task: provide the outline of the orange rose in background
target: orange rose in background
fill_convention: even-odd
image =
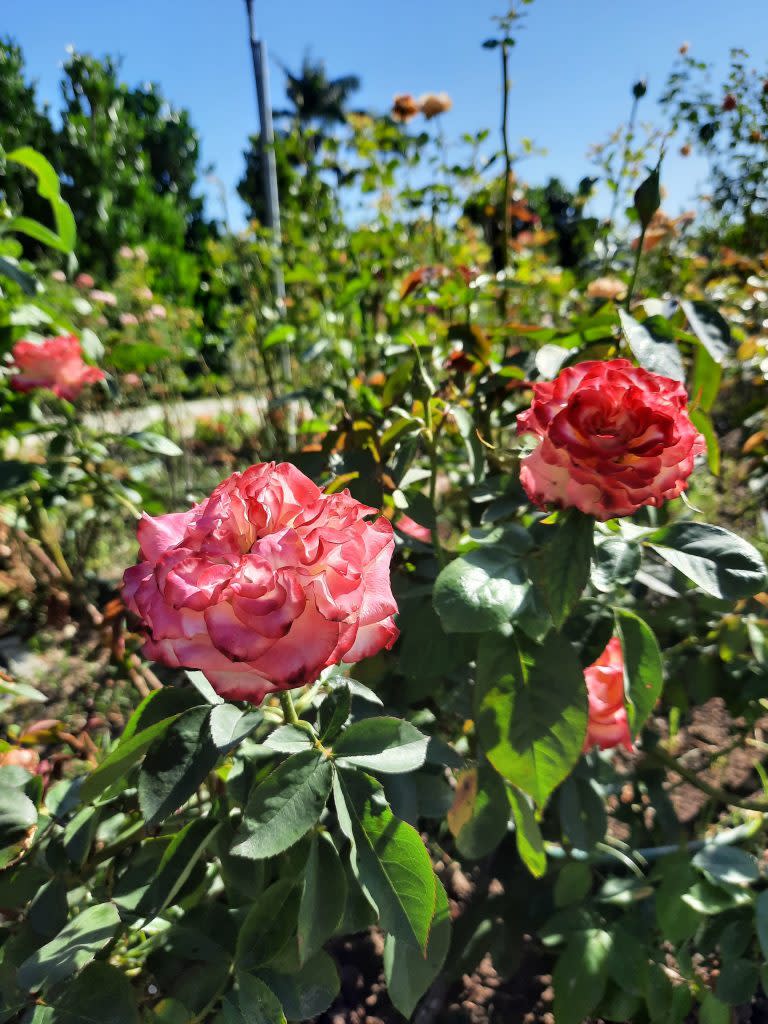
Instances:
[[[13,365],[17,372],[11,378],[12,389],[24,392],[39,389],[45,389],[64,399],[73,400],[77,398],[85,385],[103,380],[106,376],[103,371],[84,362],[80,342],[75,336],[62,336],[46,339],[38,343],[24,340],[17,342],[12,351]]]
[[[633,747],[624,700],[624,661],[620,640],[614,636],[597,660],[584,671],[588,694],[588,726],[584,746],[585,752],[595,746],[603,750],[621,746],[631,751]]]
[[[706,442],[690,420],[684,384],[633,366],[628,360],[588,361],[564,369],[554,381],[535,383],[532,407],[517,417],[517,432],[535,434],[541,443],[521,461],[520,480],[529,498],[538,506],[575,507],[599,520],[631,515],[644,505],[658,507],[681,494],[692,471],[695,457],[706,450]]]
[[[402,122],[407,122],[411,120],[419,113],[421,109],[417,100],[409,93],[395,95],[391,110],[391,116],[396,120]]]

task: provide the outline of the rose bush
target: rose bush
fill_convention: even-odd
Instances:
[[[393,644],[398,634],[392,617],[397,610],[389,580],[389,566],[394,546],[392,526],[382,517],[367,521],[376,512],[345,493],[327,495],[291,464],[258,464],[223,481],[206,501],[185,512],[152,518],[144,514],[138,530],[142,561],[125,572],[124,595],[129,609],[141,617],[150,634],[144,653],[166,664],[202,670],[219,694],[260,703],[267,693],[312,683],[325,667],[343,662],[353,663]]]
[[[540,439],[539,445],[521,461],[520,480],[531,501],[540,506],[575,507],[601,521],[632,514],[645,505],[660,507],[664,502],[678,497],[686,488],[696,457],[707,449],[705,440],[689,419],[686,388],[681,383],[633,365],[624,358],[604,362],[588,361],[566,368],[554,381],[535,383],[532,407],[517,417],[518,433],[532,433]]]
[[[624,659],[620,640],[613,636],[599,658],[585,670],[589,707],[587,731],[584,747],[586,751],[597,745],[601,750],[622,746],[629,751],[633,749],[625,702]]]
[[[13,366],[17,372],[11,377],[11,385],[15,390],[23,392],[39,389],[45,389],[64,399],[75,400],[87,384],[98,382],[105,378],[105,374],[101,369],[87,364],[83,359],[80,341],[73,335],[48,338],[39,343],[25,340],[17,342],[12,349]]]

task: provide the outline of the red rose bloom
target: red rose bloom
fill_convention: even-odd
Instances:
[[[105,378],[104,371],[84,363],[80,342],[75,336],[60,336],[46,339],[39,343],[23,340],[16,343],[12,350],[13,364],[18,372],[11,379],[11,385],[15,390],[24,392],[39,389],[45,389],[64,399],[75,400],[86,384],[97,382]]]
[[[342,662],[354,663],[392,645],[399,634],[392,617],[397,610],[390,587],[389,566],[394,546],[393,528],[384,517],[368,520],[375,511],[352,498],[348,492],[327,495],[291,464],[264,463],[225,479],[208,499],[186,512],[152,518],[144,514],[138,529],[142,561],[124,573],[124,598],[129,609],[141,617],[151,637],[144,647],[146,655],[172,666],[200,669],[220,695],[260,703],[266,694],[313,682],[324,668]]]
[[[540,506],[575,507],[601,521],[616,517],[630,515],[646,504],[659,507],[666,501],[677,497],[685,490],[696,456],[706,449],[705,440],[692,424],[687,411],[687,393],[682,383],[633,366],[627,359],[588,361],[565,369],[554,381],[535,383],[532,407],[517,417],[517,432],[535,434],[541,443],[521,461],[520,480],[531,501]]]
[[[624,661],[620,640],[614,636],[597,660],[584,671],[588,691],[589,713],[587,733],[584,745],[584,752],[597,745],[602,750],[621,746],[631,751],[633,747],[624,700]]]

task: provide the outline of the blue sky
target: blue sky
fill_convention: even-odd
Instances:
[[[730,46],[745,46],[759,66],[765,66],[768,49],[768,4],[763,0],[584,0],[536,0],[529,9],[512,62],[511,127],[513,140],[530,136],[548,155],[531,158],[519,172],[534,183],[556,173],[571,185],[591,169],[585,154],[590,143],[601,140],[628,115],[631,82],[647,76],[650,90],[641,110],[647,119],[657,118],[656,101],[681,42],[688,41],[695,57],[725,63]],[[25,51],[29,75],[38,81],[40,97],[57,108],[59,71],[68,44],[97,55],[112,53],[123,57],[122,74],[127,83],[157,80],[172,103],[189,108],[202,140],[203,161],[212,164],[227,189],[235,218],[241,214],[234,190],[242,170],[244,141],[257,124],[243,0],[37,0],[3,0],[2,32],[12,35]],[[481,49],[481,42],[493,32],[492,18],[506,9],[501,0],[255,0],[257,27],[273,55],[291,67],[298,67],[305,50],[326,61],[330,76],[358,73],[364,85],[354,104],[384,111],[396,92],[448,91],[455,104],[443,123],[447,138],[488,126],[497,131],[500,90],[497,52]],[[671,155],[662,178],[670,194],[665,206],[673,213],[687,206],[704,182],[704,163]],[[280,106],[282,75],[272,62],[273,104]],[[211,212],[220,212],[211,194]]]

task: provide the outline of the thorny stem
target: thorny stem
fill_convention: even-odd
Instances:
[[[634,137],[634,129],[640,96],[634,95],[630,116],[624,141],[622,162],[616,182],[616,188],[612,200],[607,222],[607,232],[610,232],[615,216],[620,196],[621,186],[629,161],[631,143]],[[609,259],[608,252],[608,237],[606,233],[603,272],[607,267]]]
[[[696,772],[684,766],[681,762],[662,747],[657,745],[653,750],[648,751],[646,756],[650,761],[654,761],[679,775],[689,783],[711,798],[719,801],[724,804],[747,810],[763,812],[768,811],[768,799],[758,800],[747,798],[743,798],[718,786],[713,785],[700,778]]]

